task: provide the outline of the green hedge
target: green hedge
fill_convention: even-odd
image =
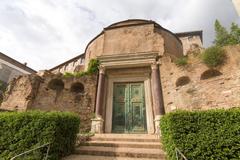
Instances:
[[[51,143],[50,154],[49,159],[58,159],[63,156],[70,154],[73,150],[77,134],[79,130],[79,125],[80,121],[78,116],[71,113],[57,112],[46,112],[34,111],[32,112],[4,112],[0,113],[0,159],[6,160],[11,158],[18,154],[28,150],[39,146],[49,142]],[[18,159],[41,159],[46,151],[46,147],[40,150],[30,154],[28,157],[20,158]]]
[[[229,110],[215,110],[194,112],[180,111],[170,113],[166,115],[161,119],[161,124],[162,142],[170,160],[176,160],[175,150],[176,146],[189,160],[235,160],[240,159],[240,109],[231,109]]]

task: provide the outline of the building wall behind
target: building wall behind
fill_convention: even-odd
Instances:
[[[182,42],[183,47],[183,51],[184,55],[188,55],[187,54],[188,51],[197,47],[198,47],[202,48],[203,46],[200,36],[197,36],[196,35],[192,36],[180,37],[180,39]]]
[[[54,68],[56,69],[51,70],[51,72],[57,74],[55,73],[60,73],[64,74],[66,72],[76,72],[83,71],[84,69],[85,59],[83,56],[77,59],[64,64],[59,66],[60,67]]]
[[[30,74],[28,72],[19,70],[17,68],[13,68],[13,66],[10,66],[6,64],[2,61],[2,63],[0,60],[0,80],[6,83],[10,82],[12,79],[20,75],[26,74]]]

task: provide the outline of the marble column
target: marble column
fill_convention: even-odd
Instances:
[[[103,122],[104,124],[103,116],[103,112],[104,92],[105,76],[105,69],[102,67],[101,66],[99,70],[98,85],[96,99],[96,104],[95,117],[96,118],[92,119],[92,123],[91,132],[98,133],[103,133]]]
[[[152,73],[151,72],[152,83],[152,90],[153,102],[155,117],[154,121],[155,125],[155,133],[159,133],[160,129],[160,120],[163,114],[164,116],[165,112],[163,97],[162,88],[161,84],[160,75],[159,65],[156,62],[151,65]]]

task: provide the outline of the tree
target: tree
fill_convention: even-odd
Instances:
[[[240,29],[238,25],[239,24],[237,24],[233,22],[231,25],[230,32],[228,32],[226,28],[222,26],[218,20],[216,20],[215,23],[215,32],[216,36],[215,37],[214,44],[217,46],[222,46],[238,44],[240,43]]]
[[[216,33],[215,37],[214,44],[218,46],[224,46],[229,44],[230,39],[230,35],[226,29],[226,28],[222,26],[218,20],[216,20],[215,23],[215,35]]]
[[[239,29],[238,24],[234,23],[232,23],[231,26],[230,37],[229,44],[233,44],[231,45],[235,44],[239,44],[240,42],[240,27]]]

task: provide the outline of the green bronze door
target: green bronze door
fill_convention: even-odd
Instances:
[[[115,133],[145,133],[146,131],[146,112],[145,105],[144,88],[144,84],[142,83],[116,83],[114,84],[113,105],[113,110],[112,127],[112,131]]]

